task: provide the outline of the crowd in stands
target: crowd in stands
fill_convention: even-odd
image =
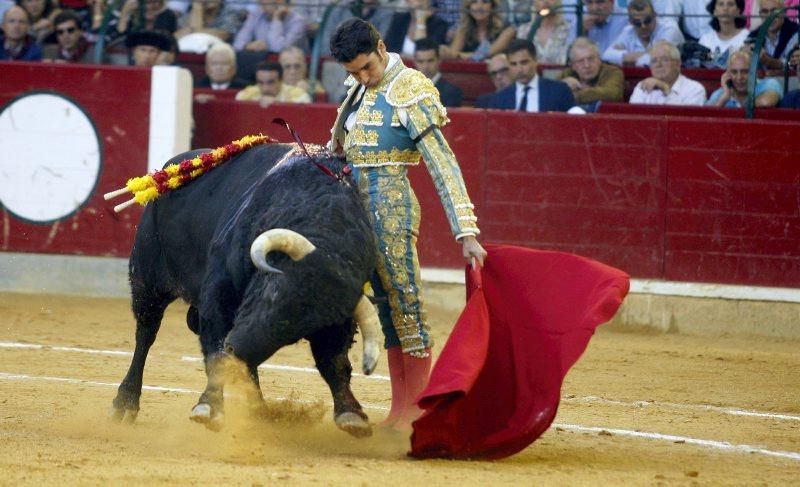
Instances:
[[[459,60],[483,64],[495,90],[474,100],[474,107],[532,111],[567,111],[574,107],[591,112],[602,102],[683,105],[744,106],[747,95],[750,61],[760,25],[772,14],[799,4],[800,0],[557,0],[344,0],[335,3],[328,0],[0,0],[0,59],[68,63],[99,62],[148,66],[180,63],[181,51],[205,55],[205,76],[195,79],[195,87],[211,90],[240,90],[235,99],[257,101],[265,106],[273,102],[337,101],[335,93],[325,94],[320,84],[308,79],[309,59],[316,43],[323,58],[329,54],[328,38],[339,23],[354,16],[369,20],[381,33],[388,49],[411,62],[435,83],[446,107],[463,106],[462,89],[441,72],[442,60]],[[756,107],[786,106],[798,108],[799,93],[783,93],[783,71],[797,70],[800,40],[797,10],[789,9],[769,25],[758,60],[761,77],[755,87]],[[681,73],[683,68],[710,68],[722,71],[718,88],[709,95],[704,86]],[[628,100],[624,100],[625,68],[647,68],[651,74],[636,85]],[[94,45],[108,47],[96,57]],[[541,65],[548,66],[549,76],[542,75]],[[584,7],[578,16],[578,2]],[[562,69],[553,76],[554,66]]]

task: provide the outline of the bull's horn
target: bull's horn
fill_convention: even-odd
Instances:
[[[353,313],[353,317],[357,324],[361,333],[363,342],[363,351],[362,370],[365,375],[370,375],[375,369],[380,352],[380,328],[378,316],[374,306],[364,294],[359,301]]]
[[[282,271],[271,266],[266,261],[266,255],[272,251],[279,251],[286,254],[295,261],[302,259],[316,248],[310,241],[300,234],[289,229],[276,228],[264,232],[257,237],[252,244],[250,251],[251,259],[256,267],[262,271],[276,273],[282,273]]]

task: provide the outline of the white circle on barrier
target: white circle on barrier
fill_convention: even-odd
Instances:
[[[35,93],[18,98],[5,107],[0,115],[0,146],[4,154],[0,159],[0,202],[7,211],[23,219],[35,222],[50,222],[70,215],[80,208],[90,197],[97,183],[101,165],[101,151],[98,135],[91,121],[80,107],[62,96],[46,93]]]

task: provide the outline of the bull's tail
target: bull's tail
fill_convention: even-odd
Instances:
[[[380,353],[381,345],[380,340],[381,334],[379,320],[377,313],[374,306],[364,294],[359,301],[354,311],[353,315],[361,333],[363,342],[363,351],[362,370],[365,375],[369,375],[375,370]]]

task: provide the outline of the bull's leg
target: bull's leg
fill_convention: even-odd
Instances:
[[[109,414],[110,418],[115,421],[123,421],[127,423],[133,423],[138,415],[145,361],[158,332],[165,309],[173,299],[165,296],[143,298],[143,293],[138,293],[134,289],[132,310],[137,322],[136,329],[136,343],[131,364],[125,377],[118,388],[118,393],[113,402],[113,407]]]
[[[205,389],[198,401],[191,411],[190,418],[193,421],[204,424],[211,430],[218,431],[223,426],[223,415],[224,403],[223,399],[224,385],[224,370],[226,356],[222,353],[206,354],[205,363],[205,367],[208,381]]]
[[[312,351],[318,370],[331,389],[334,403],[334,418],[338,427],[354,436],[361,437],[370,436],[372,432],[366,415],[351,390],[350,383],[352,368],[347,353],[351,345],[355,328],[351,322],[344,326],[329,326],[318,331],[309,337]]]
[[[206,387],[190,415],[190,419],[196,422],[204,424],[210,429],[215,430],[220,429],[223,423],[223,395],[225,379],[225,369],[228,356],[223,349],[223,343],[226,336],[232,327],[234,311],[237,305],[236,300],[236,294],[231,283],[227,279],[208,280],[202,291],[200,299],[201,304],[198,309],[199,321],[199,335],[202,353],[205,359],[205,365],[208,382]],[[214,275],[212,270],[209,274]]]

